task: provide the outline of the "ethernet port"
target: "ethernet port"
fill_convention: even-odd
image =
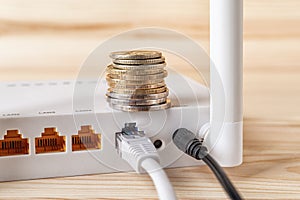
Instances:
[[[94,131],[91,126],[87,125],[88,126],[81,126],[81,130],[79,130],[77,135],[72,135],[72,151],[79,151],[91,149],[101,149],[101,134],[95,134]]]
[[[36,154],[46,153],[57,152],[65,152],[66,147],[65,146],[65,136],[59,136],[59,134],[56,130],[56,128],[45,128],[43,133],[41,137],[35,138],[35,146]]]
[[[28,138],[22,138],[22,134],[19,133],[19,130],[7,130],[7,134],[5,135],[3,140],[0,140],[0,156],[7,156],[18,155],[29,154],[29,142]]]

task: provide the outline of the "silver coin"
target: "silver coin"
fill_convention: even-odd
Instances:
[[[116,84],[133,85],[146,85],[159,83],[165,80],[162,79],[158,79],[148,80],[127,80],[113,79],[108,76],[106,76],[106,79],[109,84]]]
[[[147,59],[160,58],[162,55],[162,53],[157,51],[143,50],[134,50],[132,51],[122,51],[112,52],[110,55],[111,58],[114,59],[124,59],[126,60],[131,59],[135,60],[136,59]]]
[[[146,81],[156,79],[162,79],[166,77],[168,76],[166,75],[168,75],[166,70],[165,70],[161,73],[149,75],[130,75],[126,74],[120,75],[112,74],[108,74],[108,77],[112,79],[130,80],[139,81]]]
[[[166,67],[166,63],[164,61],[163,63],[155,64],[147,64],[133,65],[129,65],[119,64],[113,63],[112,65],[114,68],[126,70],[147,70],[158,69],[162,69]]]
[[[167,99],[165,98],[150,100],[126,100],[111,98],[108,97],[107,100],[109,103],[118,105],[122,105],[133,106],[131,105],[147,106],[151,105],[160,104],[166,102]]]
[[[163,103],[149,106],[135,106],[114,104],[110,104],[110,106],[114,109],[115,109],[128,112],[132,112],[147,111],[156,111],[166,109],[171,107],[171,103],[169,99],[167,99],[167,101]]]
[[[133,95],[138,94],[155,94],[165,92],[167,89],[167,87],[161,87],[159,88],[142,89],[125,89],[113,88],[109,88],[108,91],[110,92],[122,94],[129,94]]]
[[[110,74],[119,75],[124,75],[122,74],[131,75],[147,75],[156,74],[164,72],[164,67],[162,67],[151,69],[137,68],[139,69],[127,69],[127,70],[115,68],[114,69],[113,65],[109,65],[106,69],[106,72]]]
[[[119,83],[119,84],[108,83],[109,87],[110,87],[118,89],[149,89],[154,88],[165,87],[166,85],[164,81],[161,82],[152,84],[138,85],[133,85],[123,84]]]
[[[119,99],[136,100],[142,100],[140,99],[147,100],[156,99],[165,98],[167,97],[169,93],[168,88],[165,92],[153,94],[123,94],[111,92],[108,91],[106,94],[108,97]]]
[[[130,65],[150,65],[163,63],[165,62],[165,58],[163,57],[159,58],[150,59],[138,60],[123,60],[115,59],[114,58],[113,63],[117,64]]]

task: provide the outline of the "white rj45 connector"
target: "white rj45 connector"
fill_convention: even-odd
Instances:
[[[156,161],[157,162],[159,162],[159,156],[157,152],[150,139],[146,137],[143,131],[138,131],[138,128],[136,127],[136,123],[126,123],[124,129],[123,127],[122,132],[116,133],[116,146],[118,153],[122,159],[126,160],[131,166],[134,170],[140,173],[144,172],[143,168],[141,167],[141,163],[146,159],[150,158]]]
[[[129,163],[136,172],[140,173],[145,171],[149,174],[153,181],[159,196],[160,200],[173,200],[177,199],[176,195],[170,182],[169,181],[167,176],[162,168],[159,164],[159,156],[155,148],[150,139],[146,137],[143,131],[139,131],[135,123],[125,123],[125,127],[123,128],[121,132],[116,133],[116,148],[120,157]]]

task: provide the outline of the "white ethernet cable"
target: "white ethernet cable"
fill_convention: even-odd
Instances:
[[[166,199],[173,200],[177,199],[176,196],[176,195],[171,184],[168,179],[167,175],[166,174],[157,161],[151,158],[146,158],[141,164],[145,171],[149,174],[153,181],[157,191],[160,199]]]
[[[172,186],[166,174],[162,168],[159,163],[159,156],[155,148],[150,139],[146,137],[143,131],[139,131],[135,123],[125,123],[125,127],[122,128],[122,132],[116,133],[116,147],[117,151],[121,158],[128,162],[136,172],[140,173],[147,172],[150,176],[154,184],[158,194],[160,200],[176,200],[177,198]]]

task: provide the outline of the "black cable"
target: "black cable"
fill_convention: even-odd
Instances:
[[[198,160],[203,160],[207,165],[213,172],[224,189],[228,195],[232,200],[240,200],[242,199],[238,192],[233,185],[229,179],[224,171],[216,161],[209,155],[206,147],[202,145],[202,142],[198,140],[192,132],[186,129],[182,128],[177,130],[176,130],[173,135],[173,141],[176,146],[182,151]]]
[[[217,178],[224,189],[227,193],[230,198],[236,200],[240,200],[242,199],[239,194],[227,176],[224,171],[214,159],[208,154],[203,158],[202,159],[213,172]]]

